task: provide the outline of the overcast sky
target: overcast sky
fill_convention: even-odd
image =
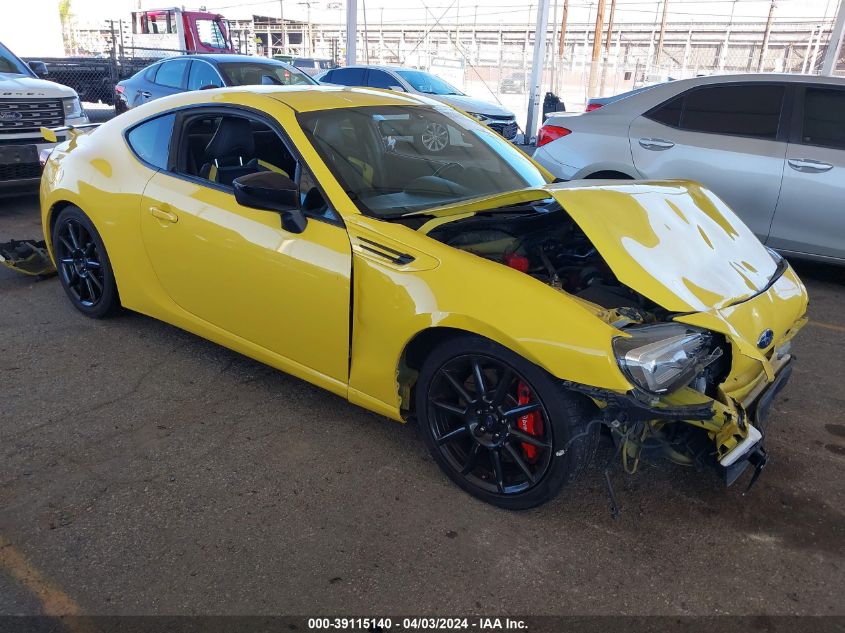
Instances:
[[[387,24],[415,22],[432,24],[437,17],[444,24],[472,24],[477,15],[478,22],[521,24],[536,21],[536,3],[520,3],[513,0],[369,0],[358,0],[359,22],[363,24],[363,12],[365,5],[368,24],[373,28],[382,20]],[[713,0],[709,2],[669,0],[669,21],[726,21],[733,12],[736,21],[751,18],[766,19],[770,6],[770,0]],[[205,5],[209,10],[219,12],[230,18],[247,18],[254,14],[278,17],[280,13],[280,0],[198,0],[184,4],[190,7]],[[778,0],[774,16],[781,19],[833,19],[839,0]],[[71,0],[72,10],[80,19],[127,18],[131,10],[138,7],[138,0]],[[663,6],[654,0],[617,0],[616,22],[653,22]],[[312,0],[311,15],[313,21],[336,23],[345,16],[345,0]],[[570,0],[570,21],[575,23],[595,20],[595,3],[589,0]],[[307,12],[306,3],[299,0],[283,0],[285,18],[305,20]],[[178,3],[166,0],[143,0],[143,8],[161,7]],[[558,0],[558,17],[562,11],[563,0]],[[551,0],[552,9],[556,0]]]

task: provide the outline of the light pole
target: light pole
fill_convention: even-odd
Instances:
[[[307,41],[306,54],[308,57],[312,56],[311,17],[311,7],[312,3],[306,0],[296,3],[300,5],[305,5],[307,9],[306,26],[303,30],[303,39],[305,39],[307,34]]]
[[[357,26],[357,0],[346,0],[346,66],[356,65],[357,60],[356,48]]]
[[[828,45],[826,50],[822,67],[822,75],[832,75],[835,69],[843,43],[843,37],[845,34],[845,0],[840,0],[837,15]]]
[[[544,58],[546,41],[550,0],[540,0],[537,9],[537,20],[536,24],[533,57],[527,118],[524,143],[530,143],[531,138],[536,134],[539,118],[541,84]]]
[[[280,4],[281,35],[282,43],[282,54],[285,55],[287,54],[287,38],[285,22],[284,15],[284,7],[283,0],[279,0]],[[272,42],[270,42],[270,49],[272,52]]]

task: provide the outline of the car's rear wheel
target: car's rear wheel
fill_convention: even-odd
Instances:
[[[90,219],[78,207],[68,206],[61,211],[55,222],[52,233],[52,245],[60,281],[68,297],[76,308],[87,316],[94,318],[102,318],[113,314],[120,306],[117,288],[110,262],[103,242]]]
[[[422,434],[435,460],[452,480],[469,493],[487,502],[507,509],[525,509],[544,503],[555,497],[566,483],[575,479],[592,459],[598,438],[598,424],[589,425],[595,411],[592,403],[580,395],[565,391],[559,383],[544,370],[504,347],[481,337],[469,336],[449,341],[433,350],[423,363],[416,388],[416,411]]]

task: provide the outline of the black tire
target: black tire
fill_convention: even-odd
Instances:
[[[78,207],[68,206],[60,212],[54,224],[51,237],[53,250],[60,282],[68,297],[77,309],[88,317],[99,319],[111,316],[119,310],[120,306],[119,294],[108,255],[102,240],[92,222]]]
[[[617,180],[630,180],[633,178],[628,175],[621,172],[613,171],[598,171],[600,172],[595,172],[586,176],[585,179],[594,179]]]
[[[567,483],[575,480],[592,460],[599,438],[599,424],[590,424],[596,413],[596,406],[586,397],[566,390],[546,371],[499,344],[475,335],[468,335],[437,346],[423,362],[415,391],[416,416],[424,439],[435,461],[456,484],[477,498],[503,508],[515,510],[530,508],[552,500]],[[528,416],[541,416],[532,420],[532,441],[541,442],[529,452],[533,445],[525,442]],[[521,409],[533,408],[530,413],[513,415],[519,405],[518,395],[525,397],[525,388],[529,398]],[[478,401],[477,372],[481,374],[483,398]],[[500,382],[506,395],[500,400]]]

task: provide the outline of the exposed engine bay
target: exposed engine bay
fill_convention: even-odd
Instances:
[[[443,224],[431,230],[429,236],[451,246],[506,265],[525,273],[553,287],[609,310],[615,310],[625,320],[635,323],[649,323],[665,320],[667,313],[663,309],[619,282],[603,258],[577,224],[554,202],[541,207],[534,205],[502,210],[492,213],[478,213],[472,217]]]
[[[431,237],[446,244],[518,270],[554,288],[595,305],[604,310],[607,321],[620,329],[645,333],[656,328],[684,328],[673,321],[673,314],[619,281],[603,257],[574,220],[554,200],[540,204],[524,205],[476,213],[471,216],[440,223],[426,232]],[[616,407],[608,406],[604,411],[610,418],[603,420],[621,453],[622,463],[627,472],[635,472],[642,453],[654,451],[678,463],[687,465],[713,461],[716,456],[712,440],[702,428],[685,424],[672,424],[682,420],[662,419],[658,420],[636,419],[628,414],[627,422],[614,421]],[[685,375],[677,378],[680,383],[710,398],[719,399],[718,389],[730,370],[732,349],[723,336],[712,332],[694,333],[697,348],[689,353],[696,356]]]
[[[579,226],[555,200],[503,208],[439,224],[427,232],[428,236],[451,246],[508,266],[533,277],[552,287],[586,301],[605,310],[608,321],[617,328],[671,323],[673,314],[619,281],[605,260]],[[700,351],[705,361],[697,364],[698,370],[690,379],[689,386],[710,397],[716,397],[716,389],[730,368],[730,347],[722,336],[709,333],[704,337]]]

